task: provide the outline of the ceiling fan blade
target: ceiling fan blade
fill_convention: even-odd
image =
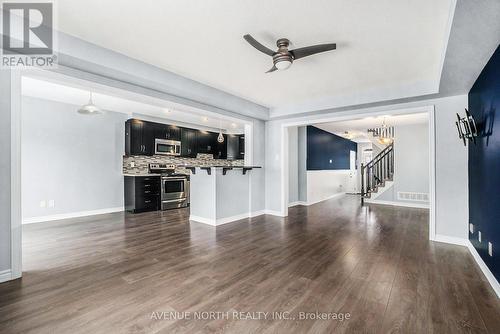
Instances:
[[[272,56],[276,53],[275,52],[263,45],[253,38],[251,35],[247,34],[242,37],[248,42],[248,43],[260,51],[270,56]]]
[[[273,65],[273,67],[269,70],[265,72],[268,73],[273,72],[277,70],[277,67]]]
[[[323,44],[306,47],[300,48],[293,50],[288,51],[292,54],[292,55],[295,60],[319,53],[334,50],[336,49],[336,45],[337,44],[334,43],[330,44]]]

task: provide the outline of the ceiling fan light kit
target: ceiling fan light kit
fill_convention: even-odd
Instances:
[[[334,43],[316,45],[292,50],[288,50],[290,42],[287,38],[279,38],[276,43],[278,50],[274,51],[268,48],[253,38],[250,34],[242,36],[246,41],[255,48],[265,54],[272,57],[273,61],[273,67],[265,73],[273,72],[277,70],[285,70],[289,68],[295,60],[308,56],[323,52],[335,50],[337,45]]]

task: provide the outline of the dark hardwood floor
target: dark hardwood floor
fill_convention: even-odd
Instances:
[[[360,207],[357,197],[348,196],[307,207],[291,207],[288,219],[269,216],[262,216],[217,227],[187,222],[187,209],[133,215],[120,213],[23,226],[24,276],[21,280],[0,284],[0,333],[196,333],[200,332],[257,333],[500,333],[500,303],[466,248],[428,241],[428,210],[380,206]],[[235,319],[233,312],[289,312],[276,314],[291,318],[284,320],[268,319],[254,320]],[[331,318],[333,313],[350,314],[349,320],[300,320],[300,312],[322,312]],[[219,319],[197,320],[167,320],[177,312],[194,317],[196,312],[220,312]]]

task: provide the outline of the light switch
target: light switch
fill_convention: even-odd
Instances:
[[[46,208],[47,205],[45,200],[41,200],[43,201],[40,201],[40,208]]]

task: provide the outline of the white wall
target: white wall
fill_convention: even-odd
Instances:
[[[417,203],[412,201],[407,201],[398,199],[398,192],[412,192],[429,194],[429,131],[427,122],[422,124],[402,125],[395,127],[394,153],[394,182],[393,187],[389,189],[376,199],[385,201],[402,202]],[[418,201],[421,204],[429,204],[429,201],[423,202]]]
[[[307,128],[304,126],[299,126],[298,129],[298,193],[299,201],[303,202],[307,202]]]
[[[42,217],[106,209],[118,209],[123,207],[124,198],[123,191],[122,158],[124,151],[124,124],[128,115],[112,112],[106,112],[102,115],[92,116],[79,115],[76,111],[78,106],[27,97],[22,97],[22,201],[23,221],[37,221]],[[41,209],[39,201],[46,201],[47,207]],[[55,207],[48,207],[49,201],[54,199]]]
[[[307,171],[307,204],[309,205],[331,198],[336,195],[346,192],[349,180],[349,170],[319,170],[317,171]]]
[[[297,203],[310,205],[332,197],[337,194],[345,192],[348,186],[350,170],[327,170],[307,171],[307,129],[304,125],[300,127],[288,127],[288,134],[288,204],[295,204]]]
[[[0,271],[11,269],[11,253],[10,249],[11,235],[11,108],[10,71],[3,69],[0,73],[0,157],[1,155],[0,164]]]
[[[251,164],[255,166],[259,166],[263,169],[254,169],[250,171],[250,187],[251,191],[250,204],[250,211],[253,213],[262,212],[265,208],[265,151],[266,141],[265,122],[260,120],[253,120],[252,125],[253,132],[252,135],[252,141],[251,150],[253,151]]]
[[[335,117],[347,119],[357,114],[384,113],[394,110],[422,108],[431,105],[435,107],[436,150],[436,233],[441,235],[462,238],[467,238],[468,204],[467,191],[467,151],[457,137],[455,126],[455,114],[464,110],[467,106],[467,95],[460,95],[451,97],[413,102],[395,105],[358,109],[342,112],[323,113],[299,118],[269,121],[266,125],[267,142],[266,149],[266,209],[272,212],[285,213],[286,209],[283,204],[281,189],[282,182],[281,171],[284,167],[281,137],[282,126],[287,124],[294,125],[321,122]],[[289,178],[287,173],[285,179]]]
[[[298,166],[299,162],[298,151],[298,127],[291,127],[288,129],[289,147],[289,191],[288,202],[289,204],[296,203],[299,199],[299,177]]]

